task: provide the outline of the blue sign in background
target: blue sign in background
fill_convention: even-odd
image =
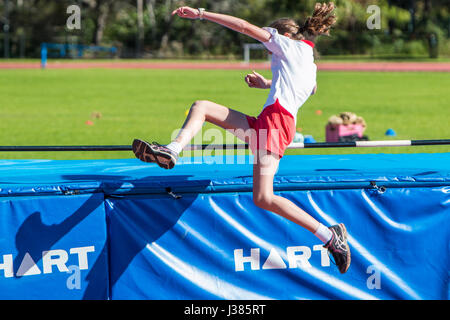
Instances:
[[[236,157],[182,158],[175,169],[167,171],[134,159],[95,161],[0,161],[0,299],[445,299],[449,299],[450,241],[450,167],[450,154],[305,156],[284,156],[274,182],[274,188],[277,193],[289,199],[328,226],[342,222],[347,226],[353,261],[348,272],[342,276],[331,261],[319,240],[306,230],[270,212],[257,208],[252,201],[252,157]]]

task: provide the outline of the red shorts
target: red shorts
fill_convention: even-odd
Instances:
[[[276,154],[281,158],[282,158],[287,147],[293,140],[296,130],[294,117],[285,109],[280,105],[278,99],[275,103],[269,106],[265,107],[261,113],[257,118],[253,117],[247,116],[248,123],[254,134],[248,137],[249,139],[248,144],[254,155],[257,150],[264,150]]]

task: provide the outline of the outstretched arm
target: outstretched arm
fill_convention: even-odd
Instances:
[[[270,40],[271,36],[269,32],[246,21],[245,20],[228,15],[209,12],[204,11],[202,14],[198,9],[194,9],[189,7],[180,7],[172,12],[172,16],[173,15],[177,14],[179,17],[191,19],[198,19],[202,18],[216,23],[238,32],[244,34],[257,40],[262,42],[266,42]]]

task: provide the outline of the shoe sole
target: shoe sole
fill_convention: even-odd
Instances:
[[[349,268],[349,267],[351,263],[351,255],[349,246],[347,240],[347,231],[345,225],[342,223],[339,224],[339,225],[342,229],[344,233],[345,238],[345,242],[347,251],[347,263],[344,270],[342,272],[341,270],[339,271],[343,274],[346,273]]]
[[[152,147],[149,143],[135,138],[132,145],[132,149],[136,157],[140,160],[144,162],[151,163],[157,163],[161,167],[165,169],[172,169],[175,165],[175,161],[171,155],[154,149]]]

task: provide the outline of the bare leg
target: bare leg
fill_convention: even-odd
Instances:
[[[290,201],[273,193],[273,179],[279,164],[279,160],[277,156],[272,154],[266,154],[263,152],[254,156],[257,158],[253,168],[254,183],[253,184],[253,195],[255,203],[258,206],[278,214],[296,223],[314,233],[319,226],[319,222]],[[228,130],[233,130],[242,129],[240,132],[250,130],[245,114],[239,112],[209,101],[196,101],[191,107],[190,111],[180,132],[174,141],[180,143],[184,148],[190,141],[200,130],[204,122],[207,121]],[[246,138],[238,135],[238,138],[244,139]]]
[[[138,139],[134,140],[132,146],[133,151],[136,157],[142,161],[147,162],[155,162],[161,167],[167,169],[172,169],[175,165],[179,154],[182,150],[201,129],[206,120],[229,131],[243,141],[247,142],[247,137],[251,131],[245,114],[228,108],[224,106],[208,101],[196,101],[191,107],[188,115],[182,128],[175,139],[168,146],[162,146],[156,143],[151,144],[145,141]]]
[[[180,131],[174,141],[178,142],[184,148],[201,129],[205,121],[212,123],[224,129],[229,130],[239,138],[244,140],[243,133],[250,129],[245,114],[215,103],[208,101],[201,100],[195,102],[191,107],[188,115]]]
[[[264,151],[257,154],[257,161],[254,165],[253,199],[256,205],[264,209],[275,213],[307,229],[325,243],[328,250],[333,256],[336,265],[341,273],[347,272],[351,262],[351,256],[350,249],[347,242],[347,232],[343,223],[327,228],[320,223],[307,213],[290,201],[273,193],[273,179],[279,164],[278,156],[271,154],[266,154]]]
[[[278,196],[273,193],[273,180],[279,164],[279,157],[270,153],[266,155],[264,151],[257,154],[257,160],[253,167],[253,195],[254,203],[259,207],[277,214],[305,228],[314,234],[319,226],[319,222],[288,199]]]

